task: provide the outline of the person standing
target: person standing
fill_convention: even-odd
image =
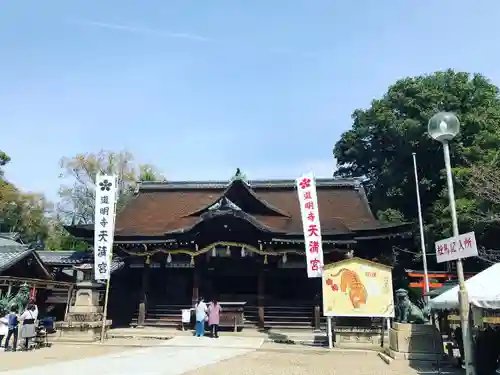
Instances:
[[[27,305],[26,309],[23,313],[18,319],[23,323],[20,330],[20,335],[25,341],[24,345],[26,350],[30,349],[29,348],[29,341],[36,336],[36,321],[38,317],[38,309],[35,303],[31,302]]]
[[[10,312],[8,316],[8,331],[4,347],[7,352],[9,346],[10,338],[13,337],[13,342],[12,351],[16,351],[17,349],[18,333],[18,327],[19,321],[15,306],[12,306]]]
[[[221,309],[220,305],[217,301],[216,299],[213,299],[208,309],[208,322],[210,329],[212,339],[213,338],[219,338],[218,334],[220,321],[220,317]]]
[[[9,314],[6,314],[4,317],[0,318],[0,346],[1,348],[4,338],[7,336],[8,332],[8,318]]]
[[[207,306],[203,298],[200,297],[199,301],[198,302],[195,307],[196,322],[195,329],[195,335],[196,337],[200,337],[204,336],[205,328],[205,321],[207,318]]]

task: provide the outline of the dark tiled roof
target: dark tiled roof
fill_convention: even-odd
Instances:
[[[25,248],[21,250],[9,251],[0,251],[0,272],[8,269],[27,257],[32,256],[35,261],[39,266],[42,271],[47,278],[52,278],[45,265],[35,250]]]
[[[7,269],[11,267],[23,259],[27,256],[28,256],[33,252],[30,250],[25,250],[23,251],[2,251],[0,254],[0,272]]]
[[[26,257],[33,253],[32,252],[28,247],[14,240],[16,238],[15,233],[0,233],[0,272],[5,270],[11,267]]]
[[[85,252],[77,251],[49,251],[46,250],[42,251],[36,251],[44,263],[48,265],[75,265],[93,261],[91,254]]]
[[[227,190],[230,183],[226,181],[210,181],[206,182],[151,182],[142,184],[136,197],[117,218],[116,236],[158,236],[192,226],[199,218],[187,216],[212,204]],[[317,190],[319,211],[322,230],[325,234],[345,233],[356,229],[371,228],[375,229],[381,225],[374,217],[369,207],[363,188],[358,180],[340,179],[317,179]],[[288,216],[253,216],[263,224],[279,232],[298,233],[302,232],[301,214],[294,180],[268,180],[266,181],[249,181],[249,185],[258,199],[283,212]],[[234,203],[241,207],[239,203],[232,199]]]
[[[156,181],[142,182],[139,187],[139,192],[150,191],[175,190],[199,190],[214,189],[218,190],[225,189],[230,185],[232,181],[213,180],[215,181]],[[267,188],[295,188],[296,181],[291,179],[279,179],[275,180],[249,180],[246,182],[252,189]],[[361,180],[357,179],[323,178],[315,179],[317,187],[356,187],[361,185]]]
[[[2,238],[9,239],[15,241],[16,241],[19,239],[20,235],[18,232],[0,232],[0,237]]]
[[[9,238],[3,237],[0,236],[0,252],[16,252],[23,251],[27,249],[27,246]]]
[[[93,264],[93,254],[88,252],[74,251],[45,251],[27,249],[24,245],[19,245],[21,246],[13,250],[9,250],[5,247],[0,246],[0,272],[8,269],[27,257],[33,254],[45,273],[49,276],[46,266],[50,266],[69,267],[84,264]],[[120,258],[116,258],[112,260],[111,268],[111,272],[115,272],[123,267],[125,263]]]
[[[42,251],[37,251],[37,253],[45,264],[49,266],[72,266],[84,264],[93,264],[93,253],[89,252],[77,251],[49,251],[46,250]],[[120,269],[124,266],[124,262],[120,258],[116,258],[112,260],[111,273]]]

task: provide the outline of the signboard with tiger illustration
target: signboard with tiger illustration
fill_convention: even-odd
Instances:
[[[355,257],[324,266],[322,291],[323,295],[323,311],[325,316],[337,317],[394,317],[394,303],[392,281],[392,267]]]

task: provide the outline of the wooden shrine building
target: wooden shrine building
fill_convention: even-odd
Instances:
[[[134,199],[117,217],[114,250],[115,260],[125,265],[111,275],[110,318],[117,324],[128,324],[139,317],[139,324],[166,324],[180,320],[180,309],[189,307],[201,296],[228,302],[245,302],[246,322],[258,325],[311,325],[315,311],[317,324],[321,295],[321,283],[319,279],[308,279],[306,274],[303,229],[295,182],[291,180],[246,181],[238,172],[231,181],[170,182],[146,182],[141,184]],[[325,263],[340,260],[353,255],[370,259],[378,258],[382,252],[391,253],[393,244],[411,238],[411,227],[407,224],[384,224],[377,221],[371,211],[360,181],[348,179],[318,179],[316,183]],[[77,237],[93,242],[93,226],[73,226],[66,229]]]

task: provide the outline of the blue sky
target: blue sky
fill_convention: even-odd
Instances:
[[[398,78],[449,68],[483,73],[500,85],[500,33],[498,29],[500,2],[496,0],[471,1],[455,0],[388,1],[276,0],[82,0],[3,0],[0,16],[0,145],[13,159],[7,170],[8,178],[25,189],[44,192],[50,197],[57,196],[59,158],[84,152],[127,149],[141,162],[155,164],[168,179],[229,179],[238,166],[251,178],[294,177],[311,169],[319,176],[330,176],[335,166],[331,149],[341,133],[351,126],[350,114],[356,107],[367,107],[372,99],[381,95]]]

